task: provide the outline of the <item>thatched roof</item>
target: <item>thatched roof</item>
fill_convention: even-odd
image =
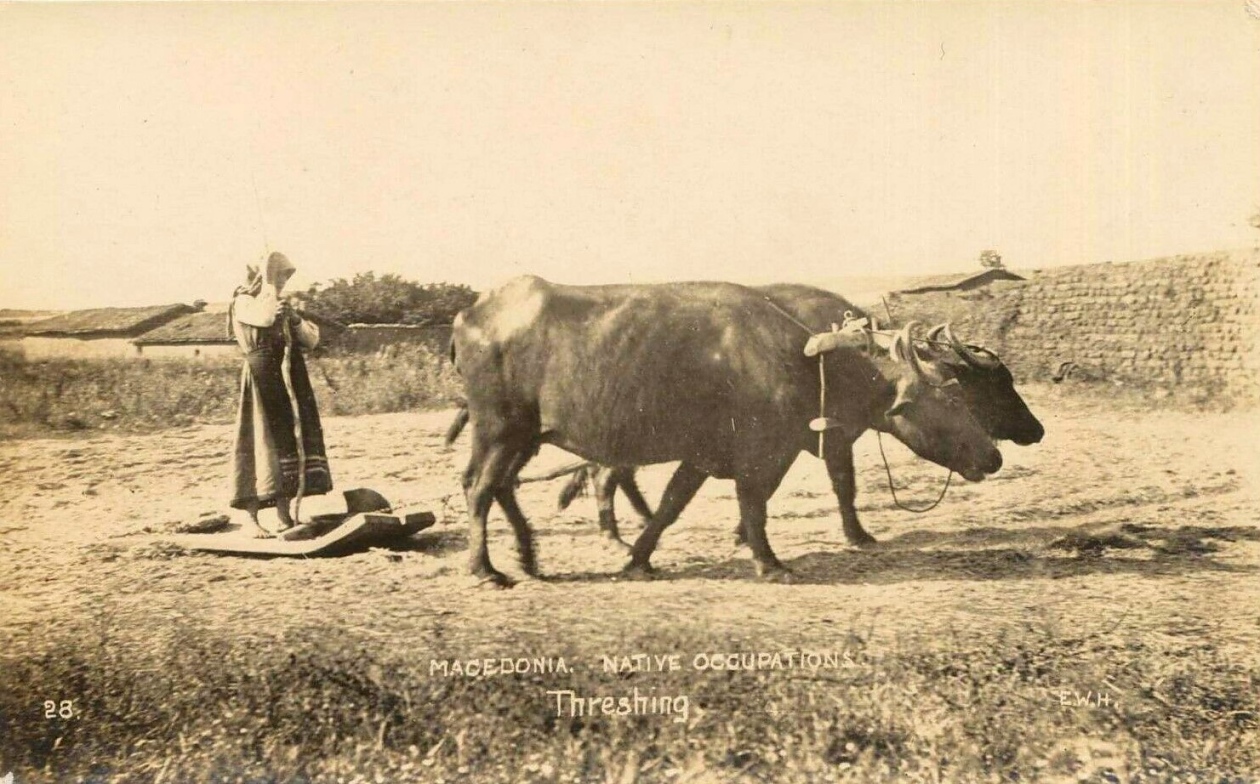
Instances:
[[[0,339],[12,339],[19,338],[27,334],[42,321],[61,315],[65,311],[41,311],[0,308]]]
[[[151,331],[145,333],[133,341],[136,345],[180,344],[234,344],[234,339],[229,333],[225,314],[221,312],[199,312],[184,315]]]
[[[84,337],[126,337],[137,336],[168,322],[184,314],[191,313],[195,310],[192,306],[181,304],[131,308],[104,308],[74,311],[30,325],[26,331],[27,335],[53,337],[61,336]]]
[[[66,311],[38,310],[0,308],[0,323],[15,322],[28,323],[45,319],[64,314]]]
[[[1003,268],[992,268],[973,273],[962,273],[916,278],[910,286],[897,289],[895,293],[907,294],[935,291],[964,290],[984,285],[1000,280],[1025,280],[1020,275]]]

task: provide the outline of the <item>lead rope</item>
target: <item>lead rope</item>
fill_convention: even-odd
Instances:
[[[889,489],[895,504],[900,509],[914,513],[926,513],[940,504],[948,490],[954,471],[950,471],[940,495],[929,507],[918,509],[902,504],[897,497],[890,468],[882,446],[882,433],[876,431],[880,450],[887,476]],[[825,404],[826,388],[824,358],[826,352],[819,352],[820,393],[820,418],[826,417]],[[765,302],[812,337],[815,331],[780,307],[767,296]],[[824,460],[825,429],[819,431],[818,458]],[[931,344],[950,345],[945,343],[918,338],[918,341]],[[873,333],[877,330],[868,330]],[[846,318],[850,315],[847,311]]]
[[[291,373],[292,349],[293,339],[288,316],[286,312],[282,317],[284,319],[282,327],[285,344],[282,366],[282,374],[294,420],[294,431],[298,460],[298,486],[294,504],[293,524],[298,526],[300,519],[300,506],[306,487],[306,457],[303,439],[303,434],[299,403],[293,386]]]
[[[818,354],[819,364],[820,392],[820,401],[819,418],[826,418],[826,383],[824,357],[826,352],[821,352]],[[818,459],[824,460],[824,450],[826,427],[818,432]]]
[[[897,497],[890,468],[882,444],[882,433],[876,431],[880,450],[887,476],[889,488],[896,506],[903,510],[915,513],[925,513],[930,511],[940,504],[949,488],[954,471],[950,470],[946,483],[936,501],[927,507],[918,509],[902,504]]]
[[[826,413],[825,403],[826,397],[825,353],[821,351],[818,355],[819,363],[820,397],[819,419],[826,418]],[[768,297],[763,297],[766,303],[790,321],[794,323],[812,337],[815,331],[780,307]],[[825,437],[826,429],[818,431],[818,450],[817,455],[819,459],[824,459]]]

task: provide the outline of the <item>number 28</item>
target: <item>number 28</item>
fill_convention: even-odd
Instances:
[[[44,711],[44,715],[46,719],[52,719],[56,718],[69,719],[74,717],[73,701],[68,700],[57,702],[49,700],[43,703]]]

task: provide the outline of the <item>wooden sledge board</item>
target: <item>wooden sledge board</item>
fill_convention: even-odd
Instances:
[[[313,538],[295,541],[287,541],[275,538],[254,539],[237,532],[222,534],[191,534],[172,537],[172,542],[188,549],[218,553],[281,557],[319,557],[340,555],[353,551],[386,545],[402,540],[433,525],[436,518],[432,512],[409,513],[402,517],[381,513],[373,513],[316,517],[311,524],[318,528],[328,526],[328,530]]]

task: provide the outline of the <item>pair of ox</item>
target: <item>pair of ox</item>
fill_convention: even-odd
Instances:
[[[740,512],[739,529],[751,549],[759,576],[776,579],[788,576],[765,537],[766,504],[799,453],[817,446],[808,424],[819,413],[820,371],[802,351],[806,330],[820,332],[852,305],[834,294],[805,286],[785,285],[756,290],[726,283],[569,287],[525,275],[485,294],[455,319],[451,356],[467,387],[466,417],[472,427],[471,457],[463,478],[470,519],[470,567],[473,574],[502,587],[511,582],[491,565],[486,544],[486,516],[497,501],[515,532],[522,569],[537,575],[532,531],[515,498],[516,477],[542,444],[552,444],[627,477],[633,466],[679,461],[658,506],[632,547],[629,572],[650,572],[650,558],[660,538],[709,476],[734,479]],[[991,354],[955,354],[962,363],[916,353],[907,328],[890,340],[874,334],[886,351],[866,353],[856,344],[830,353],[825,364],[827,435],[823,457],[840,504],[845,533],[851,541],[871,541],[856,517],[852,443],[869,428],[892,434],[919,455],[976,482],[1001,468],[1001,456],[990,438],[994,422],[1020,423],[1015,432],[994,433],[1030,444],[1041,437],[1041,428],[1011,387],[1009,373]]]
[[[1015,388],[1011,372],[995,354],[983,348],[965,345],[954,336],[947,323],[932,328],[926,335],[926,344],[958,383],[958,390],[968,411],[992,439],[1009,441],[1025,446],[1040,442],[1045,430]],[[564,509],[590,485],[593,489],[601,530],[615,542],[622,543],[615,510],[615,496],[619,488],[637,515],[645,521],[653,514],[636,481],[636,467],[611,467],[587,462],[576,470],[560,493],[559,508]],[[853,496],[842,491],[848,482],[838,480],[838,472],[846,469],[827,453],[826,463],[841,510],[844,532],[848,543],[862,548],[877,542],[861,525],[855,513]],[[812,298],[829,299],[851,311],[853,307],[837,296],[808,287],[787,284],[761,287],[777,301],[790,306]],[[735,533],[737,543],[742,544],[746,541],[742,526],[737,526]],[[456,424],[461,425],[467,414],[462,409]],[[451,437],[458,434],[453,427]]]

